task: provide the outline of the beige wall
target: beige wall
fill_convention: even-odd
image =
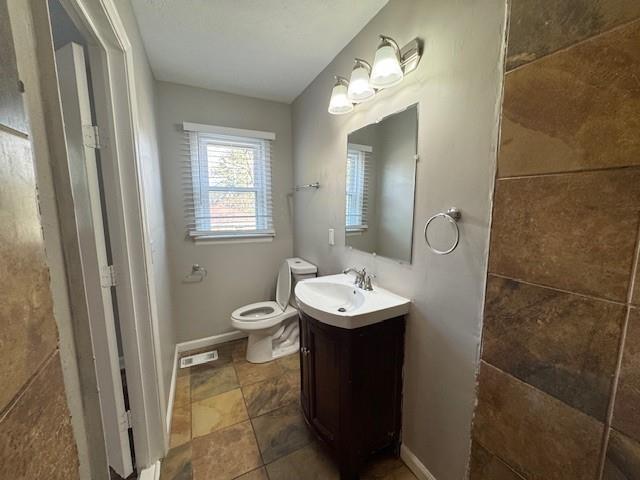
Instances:
[[[295,253],[319,265],[320,274],[332,274],[347,266],[363,266],[377,274],[377,283],[414,301],[407,320],[402,441],[438,480],[459,480],[465,476],[470,444],[470,423],[475,398],[474,385],[477,365],[489,235],[490,201],[495,170],[498,123],[503,70],[502,63],[505,16],[505,1],[392,0],[354,39],[293,103],[295,183],[321,182],[320,190],[297,193],[295,204]],[[344,248],[344,166],[347,133],[419,101],[418,154],[413,260],[409,266]],[[382,92],[373,101],[357,106],[353,113],[343,116],[331,116],[326,112],[334,74],[349,75],[354,56],[372,60],[380,32],[393,37],[402,45],[418,35],[426,44],[420,67],[397,87]],[[463,211],[460,247],[450,256],[436,256],[427,250],[421,231],[428,216],[454,205]],[[330,247],[327,242],[327,228],[336,228],[336,246]]]
[[[162,161],[163,182],[167,220],[167,238],[168,252],[171,259],[171,287],[174,303],[174,315],[178,341],[186,341],[231,331],[230,314],[236,308],[254,302],[273,299],[276,278],[281,262],[292,254],[293,247],[290,193],[292,189],[291,120],[291,107],[285,104],[162,82],[157,82],[156,87],[158,110],[158,128]],[[275,132],[276,136],[272,151],[273,212],[276,235],[273,241],[260,243],[196,244],[185,236],[184,208],[180,166],[184,159],[182,121]],[[194,262],[208,269],[208,277],[202,283],[182,283]]]

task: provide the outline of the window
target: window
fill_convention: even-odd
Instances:
[[[370,165],[370,154],[372,150],[370,146],[363,145],[349,144],[347,151],[346,194],[346,230],[351,232],[367,230],[367,213],[368,181]]]
[[[256,132],[216,127],[196,126],[200,129],[187,131],[189,143],[190,160],[186,182],[187,187],[186,196],[187,229],[190,236],[196,238],[213,238],[266,237],[275,235],[272,218],[270,139],[253,136],[248,134],[267,136],[267,132]]]

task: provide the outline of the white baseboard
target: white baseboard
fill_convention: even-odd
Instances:
[[[177,348],[178,353],[182,353],[188,351],[215,345],[247,337],[246,332],[236,331],[230,332],[194,340],[178,343]]]
[[[172,373],[169,396],[168,403],[166,411],[166,435],[165,450],[169,451],[168,450],[170,435],[172,418],[175,395],[176,383],[177,380],[178,362],[179,355],[177,343],[174,349],[173,367]]]
[[[429,471],[415,455],[410,449],[403,444],[402,443],[400,452],[400,456],[403,461],[419,480],[436,480],[436,477],[432,475]]]
[[[158,461],[146,469],[141,471],[138,480],[159,480],[161,467],[160,461]]]

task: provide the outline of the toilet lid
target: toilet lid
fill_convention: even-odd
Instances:
[[[276,294],[276,301],[283,311],[285,310],[289,302],[290,297],[291,293],[291,273],[289,263],[285,260],[280,268],[277,281]]]

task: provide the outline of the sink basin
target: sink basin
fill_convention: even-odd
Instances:
[[[361,306],[365,301],[363,293],[353,285],[324,281],[314,281],[301,288],[302,295],[306,302],[313,305],[322,306],[322,309],[332,312],[336,311],[342,313],[350,312]]]
[[[299,308],[308,315],[325,324],[347,329],[353,329],[369,325],[406,314],[409,310],[410,300],[376,286],[373,291],[365,291],[354,286],[354,276],[339,274],[303,280],[296,285],[295,294]]]

